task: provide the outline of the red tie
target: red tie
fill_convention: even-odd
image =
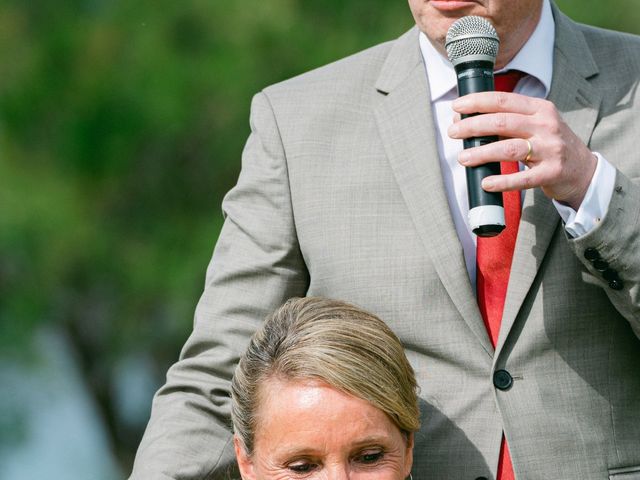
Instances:
[[[504,192],[503,197],[506,228],[498,235],[494,237],[477,237],[477,278],[476,283],[478,304],[491,341],[495,349],[500,328],[513,255],[521,213],[521,204],[520,191]],[[497,474],[497,480],[511,480],[515,478],[508,448],[503,435]],[[517,71],[510,71],[495,76],[495,90],[511,92],[524,73]],[[516,173],[519,169],[518,162],[501,162],[501,174]]]

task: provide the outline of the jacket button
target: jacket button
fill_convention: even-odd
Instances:
[[[600,272],[603,272],[608,269],[609,265],[605,260],[601,259],[595,259],[597,260],[593,261],[593,265],[596,270]]]
[[[600,258],[600,255],[596,248],[590,247],[584,250],[584,256],[588,261],[593,261]]]
[[[505,370],[498,370],[494,372],[493,379],[494,386],[500,390],[506,390],[510,388],[513,383],[513,379],[509,372]]]
[[[609,287],[615,290],[621,290],[623,287],[624,286],[623,282],[619,279],[614,279],[609,282]]]
[[[603,278],[608,281],[619,280],[618,274],[616,270],[609,268],[602,272],[602,274]]]

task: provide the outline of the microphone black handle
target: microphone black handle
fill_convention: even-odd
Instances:
[[[500,174],[500,162],[492,162],[474,167],[466,167],[466,175],[468,191],[469,208],[487,205],[503,206],[503,198],[501,192],[488,192],[481,188],[482,180],[486,177]],[[499,139],[494,136],[489,137],[476,137],[463,140],[464,149],[475,147],[491,143]]]
[[[481,188],[482,181],[485,177],[500,174],[500,165],[498,161],[474,167],[466,167],[466,174],[469,206],[470,212],[473,208],[490,206],[503,209],[503,198],[501,192],[487,192]],[[459,95],[463,96],[467,94],[494,90],[493,63],[486,61],[472,61],[460,64],[455,67],[456,71]],[[505,228],[503,212],[501,220],[493,220],[489,219],[478,225],[472,225],[473,231],[477,236],[495,236]],[[486,136],[484,137],[472,137],[463,141],[463,147],[466,149],[498,141],[498,136]],[[461,116],[465,118],[477,114]]]

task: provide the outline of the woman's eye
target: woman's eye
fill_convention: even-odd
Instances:
[[[382,451],[368,451],[360,454],[357,458],[358,461],[365,464],[372,464],[377,462],[381,460],[384,455]]]

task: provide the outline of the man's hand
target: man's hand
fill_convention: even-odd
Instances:
[[[460,114],[485,113],[480,115],[463,119],[458,118],[448,131],[450,137],[456,139],[494,135],[502,137],[500,141],[463,151],[459,157],[459,162],[467,167],[498,161],[524,161],[530,153],[525,165],[529,168],[517,173],[487,177],[481,185],[487,191],[510,191],[540,187],[547,196],[578,210],[586,193],[596,168],[597,158],[564,122],[553,104],[549,101],[506,92],[484,92],[463,96],[453,102],[453,110]]]

